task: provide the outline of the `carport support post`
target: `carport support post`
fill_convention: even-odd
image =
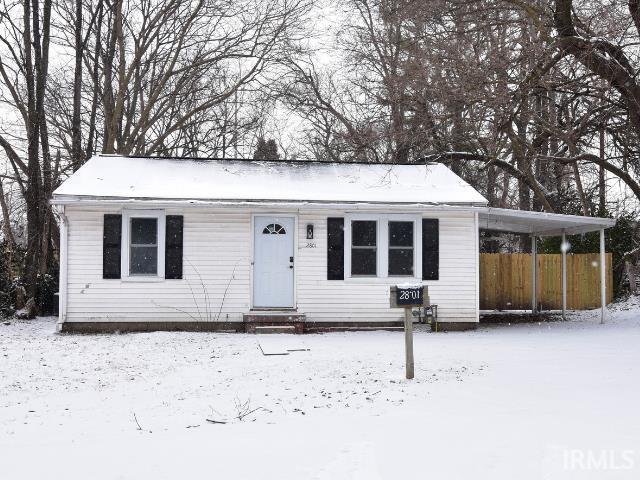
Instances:
[[[531,237],[532,242],[531,247],[531,273],[532,277],[531,281],[532,287],[532,293],[531,297],[532,301],[532,314],[536,315],[537,311],[537,241],[536,243],[537,238],[534,234]]]
[[[601,324],[604,324],[606,311],[606,265],[605,242],[605,232],[604,228],[600,228],[600,275],[601,297]]]
[[[563,230],[561,240],[561,247],[562,269],[562,316],[563,320],[566,320],[567,296],[567,250],[566,235]]]

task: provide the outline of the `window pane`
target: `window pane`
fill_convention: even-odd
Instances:
[[[413,222],[401,221],[389,221],[389,246],[396,246],[413,247]]]
[[[352,276],[361,275],[374,276],[377,274],[376,265],[376,248],[353,248],[351,258],[351,272]]]
[[[411,276],[414,274],[413,263],[413,249],[402,249],[397,248],[389,250],[389,264],[388,275],[407,276]]]
[[[376,221],[352,221],[352,246],[376,246]]]
[[[131,244],[140,244],[155,245],[157,242],[157,218],[131,218]]]
[[[130,250],[130,275],[157,275],[157,247],[144,247],[132,246]]]

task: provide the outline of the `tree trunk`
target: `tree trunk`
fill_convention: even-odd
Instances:
[[[40,196],[39,131],[40,122],[37,107],[32,50],[32,34],[31,25],[32,15],[35,30],[39,30],[38,9],[32,12],[29,0],[25,0],[23,5],[24,11],[23,40],[26,88],[27,92],[27,120],[26,124],[27,138],[27,183],[25,196],[27,215],[27,244],[23,282],[25,286],[27,298],[35,298],[37,286],[37,274],[39,266],[40,251],[40,228],[41,222],[40,207],[41,203]],[[34,42],[37,35],[39,39],[39,33],[33,32]],[[32,1],[38,7],[37,0]]]
[[[50,208],[47,201],[51,190],[51,168],[44,102],[48,70],[48,59],[50,34],[51,0],[44,0],[41,25],[39,0],[24,1],[24,25],[23,38],[25,75],[27,94],[27,180],[26,194],[27,222],[27,247],[23,280],[28,298],[27,304],[35,305],[28,313],[29,318],[37,313],[36,302],[38,273],[43,272],[43,265],[47,265],[47,258],[49,251],[49,222]],[[43,155],[44,179],[40,161],[41,146]]]
[[[580,173],[577,160],[576,162],[572,162],[572,167],[574,176],[574,180],[576,184],[576,190],[581,204],[582,212],[583,216],[589,216],[589,206],[585,196]],[[572,139],[569,145],[569,150],[571,158],[577,156],[577,150],[575,146],[575,142]]]
[[[75,38],[75,65],[73,89],[73,102],[71,150],[71,154],[72,170],[75,172],[81,165],[83,160],[82,156],[81,137],[81,119],[80,115],[81,109],[82,67],[83,53],[82,24],[82,0],[75,0],[75,28],[74,32]],[[96,57],[96,65],[98,63]]]
[[[599,197],[599,208],[598,215],[603,216],[606,212],[606,191],[605,170],[602,164],[604,164],[605,160],[605,129],[604,124],[600,126],[599,135],[599,148],[600,158],[602,163],[599,167],[598,183]]]

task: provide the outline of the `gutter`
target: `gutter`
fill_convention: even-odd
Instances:
[[[320,209],[335,208],[349,208],[358,210],[365,208],[385,208],[389,207],[422,209],[426,208],[447,210],[476,208],[487,206],[484,202],[439,203],[435,202],[395,202],[373,201],[361,201],[283,200],[243,200],[239,199],[219,200],[143,198],[106,197],[90,196],[54,196],[49,202],[54,205],[103,206],[107,205],[122,206],[192,207],[211,206],[246,207],[280,207],[289,208],[312,207]]]

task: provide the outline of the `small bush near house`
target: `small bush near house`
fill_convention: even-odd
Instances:
[[[20,308],[24,307],[24,302],[28,299],[24,297],[24,287],[21,277],[22,273],[20,267],[24,253],[21,248],[12,251],[5,242],[0,242],[0,316],[5,318],[13,316]],[[55,265],[50,267],[47,273],[38,275],[37,284],[36,306],[39,315],[52,315],[54,311],[55,294],[58,290],[58,267]]]
[[[38,274],[37,293],[36,303],[38,307],[38,311],[40,315],[48,316],[54,314],[54,307],[55,299],[54,295],[58,290],[58,276],[57,272],[43,274],[39,275]]]

